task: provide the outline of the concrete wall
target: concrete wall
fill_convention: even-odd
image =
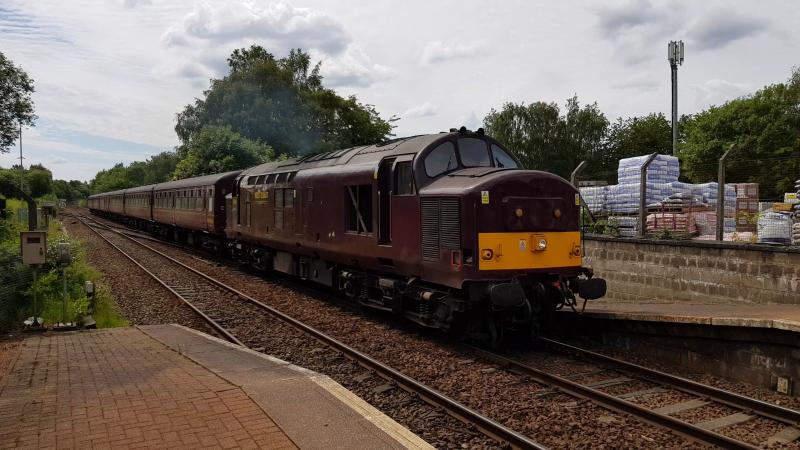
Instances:
[[[629,239],[612,239],[600,237],[585,237],[585,262],[595,269],[596,273],[608,281],[608,294],[606,299],[610,301],[654,302],[731,303],[800,304],[800,250],[796,249],[711,242],[682,242]]]

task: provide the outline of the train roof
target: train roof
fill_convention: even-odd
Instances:
[[[191,188],[199,186],[204,186],[216,184],[217,182],[229,179],[233,179],[243,171],[239,170],[227,172],[196,177],[161,183],[154,185],[155,190],[163,190],[187,188]]]
[[[436,141],[460,134],[456,132],[450,132],[398,138],[372,145],[352,147],[324,153],[315,154],[287,160],[270,162],[244,170],[241,175],[259,175],[269,173],[289,172],[313,168],[348,164],[377,163],[386,156],[409,154],[415,154],[420,152]]]
[[[127,190],[125,189],[122,189],[118,190],[106,192],[91,195],[88,197],[89,199],[93,198],[97,198],[109,196],[125,194],[123,193]]]

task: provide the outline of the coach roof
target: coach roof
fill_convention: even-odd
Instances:
[[[158,191],[162,190],[166,190],[190,188],[212,185],[225,180],[234,178],[242,172],[238,170],[217,174],[208,175],[161,183],[154,185],[154,189]]]

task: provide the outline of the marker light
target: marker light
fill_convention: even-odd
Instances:
[[[541,251],[545,250],[547,246],[547,242],[545,238],[539,238],[536,242],[536,249],[537,251]]]
[[[557,219],[558,219],[561,217],[562,213],[560,209],[556,208],[553,212],[553,216]]]
[[[516,217],[521,218],[524,214],[524,212],[522,208],[517,208],[515,211],[515,213]]]
[[[493,257],[493,250],[491,249],[482,249],[481,252],[481,258],[484,260],[491,260]]]

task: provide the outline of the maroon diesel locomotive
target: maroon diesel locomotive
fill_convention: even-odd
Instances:
[[[387,142],[264,164],[227,176],[214,195],[208,196],[202,207],[225,212],[224,228],[201,228],[178,218],[199,212],[172,207],[172,221],[152,213],[148,228],[168,228],[188,241],[218,248],[224,244],[233,256],[257,268],[280,272],[337,289],[354,302],[405,316],[427,327],[462,331],[497,343],[505,330],[534,334],[543,314],[576,301],[576,295],[588,300],[604,296],[606,284],[582,264],[582,243],[579,223],[581,202],[578,191],[564,179],[545,172],[521,169],[517,160],[498,143],[479,130],[475,133],[463,130],[395,139]],[[206,190],[209,177],[176,181],[186,190]],[[90,198],[90,209],[100,213],[111,212],[91,205],[103,205],[103,193]],[[164,184],[151,188],[157,202]]]

